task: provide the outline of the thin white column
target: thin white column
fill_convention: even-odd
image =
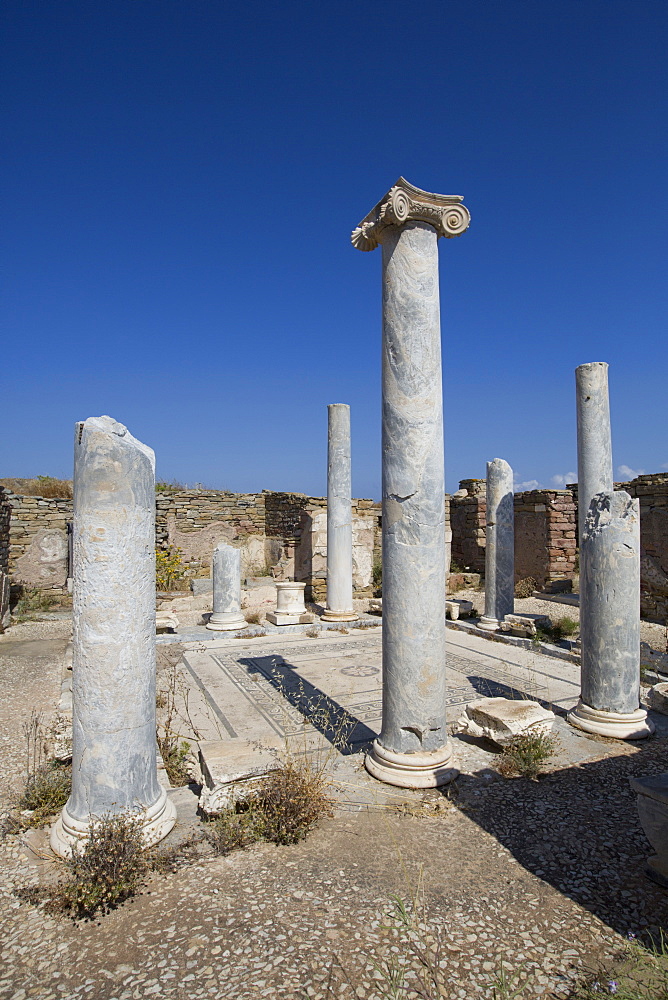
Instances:
[[[497,631],[506,614],[512,614],[514,609],[514,501],[512,469],[506,461],[496,458],[487,464],[486,496],[485,611],[479,623],[480,628],[489,631]]]
[[[578,462],[578,538],[581,546],[585,522],[589,505],[595,494],[613,491],[613,472],[608,381],[608,364],[603,361],[579,365],[575,371],[576,381],[577,444]]]
[[[213,587],[213,611],[206,626],[209,630],[226,631],[238,630],[246,626],[246,620],[241,611],[241,583],[240,550],[221,541],[214,549],[212,561]]]
[[[655,731],[639,701],[640,689],[640,525],[639,502],[623,491],[596,494],[589,503],[581,545],[580,591],[581,661],[581,695],[578,705],[568,716],[568,721],[576,727],[595,734],[624,739],[640,739]]]
[[[175,823],[176,810],[157,780],[155,678],[155,461],[153,451],[133,437],[123,425],[107,416],[91,418],[75,426],[73,546],[74,571],[73,602],[73,759],[71,796],[51,832],[51,848],[66,857],[77,840],[86,837],[92,822],[106,815],[132,811],[141,816],[146,846],[163,839]]]
[[[458,196],[433,195],[416,188],[401,179],[352,233],[353,244],[360,250],[371,250],[380,243],[383,251],[382,438],[383,482],[383,728],[365,762],[370,774],[388,783],[406,787],[424,787],[445,784],[457,774],[446,729],[445,620],[445,545],[444,474],[440,323],[437,241],[440,235],[457,236],[468,227],[469,215]]]
[[[352,553],[351,452],[350,421],[350,406],[341,403],[328,405],[328,467],[327,490],[327,607],[322,618],[331,621],[352,621],[358,617],[353,608]]]

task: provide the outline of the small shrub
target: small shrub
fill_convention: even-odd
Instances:
[[[538,585],[534,578],[529,577],[518,580],[515,585],[514,592],[515,597],[522,599],[531,597],[534,591],[538,590]]]
[[[46,591],[35,588],[22,588],[18,599],[12,611],[12,617],[18,620],[28,620],[43,612],[48,611],[53,605],[56,599],[53,594]]]
[[[319,627],[313,626],[305,630],[304,635],[312,638],[316,638],[320,636],[322,630]]]
[[[554,621],[552,625],[552,633],[555,640],[558,641],[563,638],[571,636],[579,632],[579,623],[567,616]]]
[[[280,768],[269,773],[252,793],[209,823],[205,835],[216,851],[223,854],[261,840],[265,840],[282,845],[296,844],[304,838],[322,817],[331,814],[331,800],[325,791],[325,777],[322,768],[315,767],[307,760],[295,760],[289,757]]]
[[[71,790],[71,766],[59,764],[55,762],[49,762],[42,765],[33,773],[29,775],[24,792],[17,803],[21,810],[32,810],[32,816],[22,818],[27,826],[39,826],[45,823],[47,819],[59,811],[67,803]]]
[[[185,786],[191,781],[191,775],[188,760],[190,748],[190,743],[186,740],[179,740],[171,732],[158,737],[158,745],[164,766],[171,785],[175,787]]]
[[[372,574],[372,579],[374,591],[374,596],[378,597],[382,596],[382,561],[380,557],[376,556],[373,561]]]
[[[517,735],[504,744],[502,753],[498,766],[499,771],[505,778],[517,775],[529,778],[535,779],[544,765],[554,752],[557,746],[556,738],[546,733],[533,733],[529,732]]]
[[[227,810],[205,825],[205,836],[207,840],[218,854],[225,855],[234,850],[245,848],[262,839],[264,835],[264,822],[263,817],[254,800],[246,800]]]
[[[257,611],[248,611],[244,613],[245,620],[249,624],[259,624],[261,620],[261,613]]]
[[[462,574],[467,571],[455,560],[451,560],[450,567],[450,574]]]
[[[171,546],[167,550],[156,549],[156,586],[159,591],[166,591],[178,589],[178,584],[185,578],[186,569],[182,561],[182,550]]]
[[[182,491],[186,489],[185,485],[175,480],[168,482],[164,480],[157,480],[155,484],[155,489],[157,493],[169,492]]]
[[[150,857],[146,854],[142,837],[141,817],[135,814],[121,813],[105,815],[92,825],[88,839],[80,845],[76,845],[70,858],[65,860],[66,878],[58,884],[48,904],[49,910],[68,913],[75,918],[92,917],[98,912],[105,913],[136,893],[151,867]]]
[[[323,816],[331,814],[331,800],[325,791],[325,779],[322,769],[312,767],[306,759],[298,761],[288,758],[280,768],[268,774],[257,793],[257,800],[264,819],[263,835],[267,840],[279,844],[295,844],[304,838]]]

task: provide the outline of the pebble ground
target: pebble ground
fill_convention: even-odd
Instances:
[[[527,983],[523,998],[565,998],[583,969],[611,969],[630,935],[668,924],[668,893],[647,880],[643,871],[649,848],[640,828],[628,776],[668,770],[668,740],[655,739],[636,746],[600,741],[600,758],[549,773],[537,782],[472,775],[460,779],[446,794],[428,793],[424,807],[417,796],[415,814],[401,815],[379,810],[334,815],[296,847],[261,845],[225,857],[203,856],[166,875],[153,875],[140,896],[97,921],[77,923],[52,917],[15,897],[16,885],[37,884],[41,874],[21,836],[8,835],[0,845],[0,999],[125,1000],[147,997],[242,999],[258,997],[379,1000],[390,995],[387,978],[403,974],[408,996],[419,996],[422,954],[445,986],[428,997],[489,998],[502,965]],[[9,708],[0,714],[5,776],[15,788],[22,771],[21,728],[33,707],[53,708],[59,687],[62,653],[67,637],[61,623],[13,628],[0,639],[0,677]],[[407,929],[397,915],[397,898],[405,905],[413,926]]]

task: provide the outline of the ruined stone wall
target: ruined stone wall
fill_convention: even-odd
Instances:
[[[449,498],[450,525],[452,532],[451,563],[461,570],[484,574],[485,566],[486,493],[486,480],[468,480],[460,481],[460,489]]]
[[[554,581],[573,578],[576,564],[576,508],[570,491],[539,490],[516,494],[514,499],[515,515],[515,580],[532,576],[541,588]],[[483,574],[485,570],[486,502],[486,481],[469,479],[461,481],[459,491],[450,497],[450,517],[452,532],[452,562],[463,570]]]
[[[640,475],[629,483],[615,484],[617,488],[621,488],[640,501],[641,571],[641,614],[646,619],[668,624],[668,473]]]
[[[68,547],[67,524],[72,521],[73,500],[64,498],[47,498],[19,495],[3,491],[11,509],[9,535],[8,569],[12,582],[30,588],[60,590],[66,586],[68,571]]]
[[[10,525],[11,519],[11,507],[5,489],[0,486],[0,632],[8,623],[10,587],[9,569]]]
[[[576,508],[571,491],[535,490],[516,494],[514,500],[515,524],[515,580],[533,576],[540,588],[547,589],[556,581],[571,580],[576,570],[576,543],[577,522]]]

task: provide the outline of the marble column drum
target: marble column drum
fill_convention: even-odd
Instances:
[[[88,835],[91,825],[105,815],[132,812],[140,816],[147,847],[165,837],[176,822],[176,811],[157,779],[155,680],[155,465],[154,452],[133,437],[123,425],[107,416],[91,418],[75,426],[73,545],[73,756],[71,796],[51,831],[51,846],[60,856],[69,856],[75,843]]]
[[[352,621],[358,617],[353,608],[352,553],[352,509],[350,407],[346,404],[329,404],[328,409],[328,463],[327,496],[327,606],[322,618],[329,621]]]
[[[458,197],[427,194],[401,179],[352,234],[357,249],[369,250],[382,243],[383,332],[382,351],[383,606],[383,703],[381,732],[365,762],[369,772],[382,781],[404,787],[427,787],[445,784],[457,774],[446,732],[444,467],[438,257],[438,235],[455,236],[467,228],[469,216]]]
[[[241,579],[240,550],[222,542],[214,548],[212,562],[213,586],[213,611],[206,625],[207,629],[218,631],[235,631],[246,626],[246,620],[241,611]]]
[[[496,457],[492,462],[487,462],[486,497],[485,603],[485,611],[478,625],[482,630],[493,631],[498,629],[506,614],[512,614],[514,610],[514,508],[513,473],[509,463]]]
[[[581,546],[586,516],[592,499],[596,494],[613,491],[613,471],[608,384],[608,364],[603,361],[579,365],[575,371],[576,381],[577,442],[578,462],[578,537]]]
[[[568,716],[568,721],[580,729],[600,735],[625,739],[638,739],[649,735],[654,729],[639,701],[640,687],[640,533],[639,502],[622,491],[598,493],[591,501],[585,520],[581,549],[580,589],[581,597],[581,696],[578,705]]]

